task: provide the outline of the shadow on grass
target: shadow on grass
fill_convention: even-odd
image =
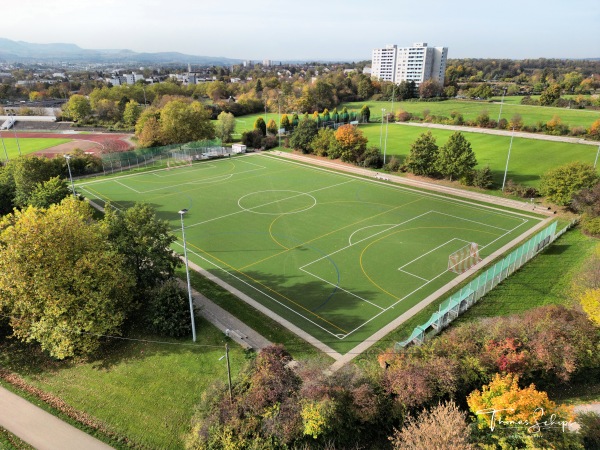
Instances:
[[[226,343],[233,343],[230,339],[218,331],[204,319],[196,316],[197,342],[203,344],[197,345],[192,342],[190,328],[190,336],[176,339],[147,334],[142,331],[131,330],[121,338],[104,338],[100,347],[93,355],[86,357],[81,356],[62,360],[54,358],[41,349],[40,345],[36,343],[25,343],[13,338],[6,338],[0,344],[0,367],[23,376],[34,376],[56,372],[82,364],[91,364],[94,369],[105,371],[110,371],[113,367],[124,363],[133,362],[151,357],[163,355],[172,355],[208,353],[222,346],[224,354]]]

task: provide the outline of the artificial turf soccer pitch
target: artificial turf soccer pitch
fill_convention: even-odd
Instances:
[[[139,201],[153,205],[160,217],[169,220],[179,239],[175,249],[183,254],[179,209],[188,208],[184,217],[188,259],[230,284],[340,354],[346,353],[428,296],[460,275],[448,270],[449,255],[475,241],[483,259],[539,223],[543,218],[532,213],[510,211],[491,205],[482,204],[316,167],[264,154],[257,154],[199,162],[170,170],[160,170],[78,181],[76,189],[92,201],[102,204],[108,201],[116,208],[126,208]]]

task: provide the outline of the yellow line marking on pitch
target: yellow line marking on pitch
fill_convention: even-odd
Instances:
[[[337,229],[331,231],[322,235],[309,240],[295,246],[259,260],[240,268],[240,270],[244,270],[248,268],[261,263],[268,260],[281,255],[292,250],[296,249],[313,242],[345,229],[355,226],[361,223],[375,218],[382,215],[390,213],[395,210],[399,209],[405,206],[424,200],[424,198],[420,198],[398,206],[382,212],[373,216],[370,216]]]
[[[492,232],[456,227],[415,227],[402,230],[398,230],[391,233],[383,236],[369,243],[362,251],[359,258],[359,262],[361,270],[363,273],[371,283],[374,286],[382,292],[390,296],[395,300],[399,300],[399,297],[391,293],[382,287],[374,281],[372,279],[367,273],[363,265],[363,256],[369,247],[374,244],[395,234],[404,232],[409,231],[429,229],[451,229],[464,230],[483,233],[490,234],[497,236]]]
[[[225,266],[251,280],[251,281],[282,298],[288,301],[310,314],[316,317],[322,321],[341,331],[346,335],[347,331],[334,324],[321,316],[317,314],[291,299],[286,296],[255,279],[249,275],[243,272],[239,269],[237,269],[226,262],[215,256],[197,246],[192,243],[188,242],[188,244],[204,254],[217,261]]]

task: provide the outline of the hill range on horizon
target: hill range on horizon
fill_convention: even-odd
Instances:
[[[43,44],[12,40],[0,37],[0,61],[9,62],[57,62],[104,63],[143,63],[164,64],[187,63],[203,65],[229,65],[239,63],[243,60],[224,57],[190,55],[177,52],[166,52],[140,53],[127,49],[85,49],[71,43],[51,43]]]
[[[33,43],[22,41],[15,41],[0,37],[0,62],[11,63],[33,63],[38,62],[53,63],[62,62],[73,63],[138,64],[191,64],[207,66],[213,65],[218,66],[224,66],[242,63],[243,59],[230,58],[222,56],[203,56],[186,54],[174,51],[166,52],[137,52],[127,49],[84,49],[73,43]],[[320,62],[343,62],[342,59],[325,61],[318,59],[308,60],[287,60],[281,62],[292,63],[304,63],[309,61]],[[540,59],[575,60],[585,60],[598,61],[600,57],[590,57],[588,58],[542,58]],[[468,59],[500,59],[492,57],[488,58],[465,58]]]

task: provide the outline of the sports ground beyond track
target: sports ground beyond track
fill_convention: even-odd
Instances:
[[[184,218],[189,259],[241,291],[339,353],[346,353],[429,295],[459,276],[448,270],[449,255],[473,242],[477,243],[482,259],[541,222],[540,217],[394,185],[374,179],[366,179],[264,155],[250,155],[200,162],[180,168],[80,181],[77,189],[87,197],[101,204],[109,200],[116,208],[127,208],[138,202],[150,203],[181,237],[179,209],[189,209]]]

